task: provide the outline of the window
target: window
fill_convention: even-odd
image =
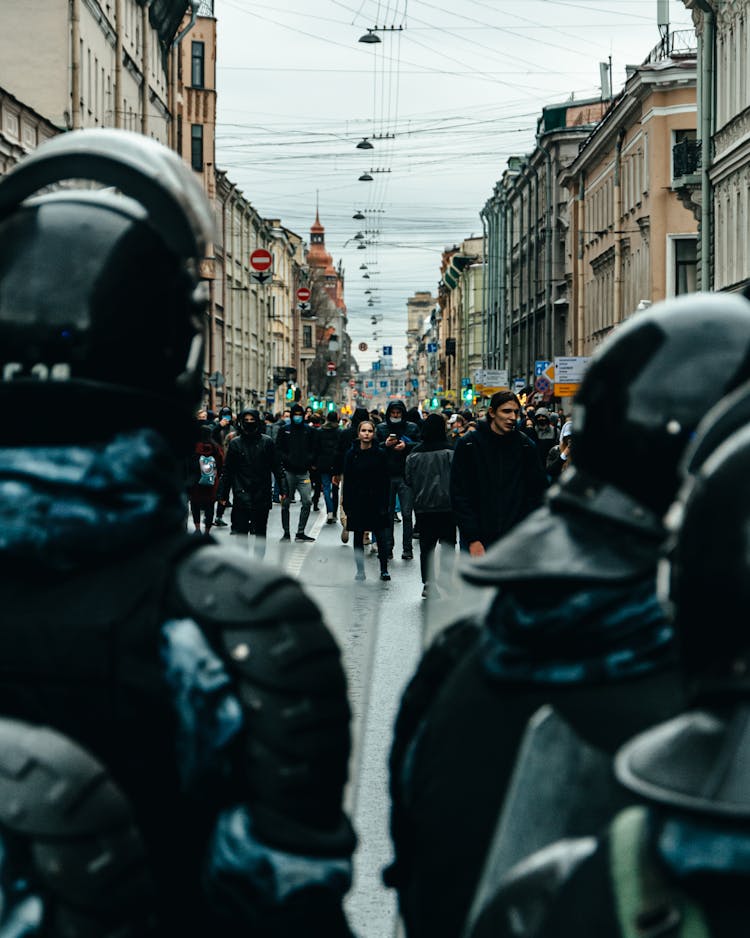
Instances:
[[[697,268],[696,252],[697,248],[697,238],[675,238],[674,243],[674,296],[695,292],[697,288],[696,278]]]
[[[680,129],[672,132],[672,182],[681,176],[695,173],[698,169],[699,165],[697,153],[697,133],[695,129]]]
[[[308,348],[312,347],[312,325],[303,325],[303,347]]]
[[[199,124],[193,124],[191,127],[191,165],[194,170],[202,172],[203,168],[203,126]]]
[[[204,88],[204,43],[201,41],[192,41],[191,46],[191,83],[194,88]]]

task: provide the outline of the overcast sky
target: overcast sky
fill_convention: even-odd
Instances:
[[[396,366],[405,363],[406,299],[418,290],[436,291],[441,251],[482,230],[479,213],[512,155],[523,155],[533,148],[536,122],[545,104],[600,95],[600,64],[611,56],[614,92],[624,85],[626,64],[640,64],[659,41],[656,0],[272,0],[214,0],[218,27],[218,102],[217,161],[263,217],[276,218],[308,240],[318,199],[329,252],[346,269],[345,296],[354,346],[365,340],[370,348],[357,356],[361,369],[368,369],[384,344],[393,346]],[[670,0],[671,31],[692,29],[690,15],[680,0]],[[372,27],[388,27],[380,44],[363,44],[357,40]],[[373,150],[358,150],[355,145],[364,137],[379,137]],[[356,250],[356,232],[371,233],[367,250]],[[357,209],[368,211],[364,222],[351,219]],[[373,339],[372,313],[382,316]],[[372,183],[357,178],[373,169]],[[366,288],[377,305],[368,308]],[[371,276],[363,280],[363,262]]]

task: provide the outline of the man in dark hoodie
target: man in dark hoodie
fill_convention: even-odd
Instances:
[[[221,505],[226,505],[230,490],[233,496],[233,505],[231,517],[231,534],[246,536],[251,532],[256,536],[254,549],[256,557],[263,558],[265,550],[268,517],[272,504],[271,480],[273,475],[279,488],[282,505],[286,504],[287,484],[275,446],[268,436],[262,432],[263,426],[259,411],[247,408],[241,412],[238,423],[240,433],[229,442],[219,489],[219,501]]]
[[[396,509],[396,499],[400,502],[403,521],[402,536],[403,560],[413,560],[413,494],[404,477],[406,459],[420,438],[420,432],[417,425],[405,419],[406,412],[405,405],[400,401],[392,401],[386,408],[385,419],[376,428],[376,441],[385,447],[390,478],[390,499],[389,508],[391,551],[394,545],[393,521]]]
[[[492,395],[487,419],[478,423],[476,430],[466,435],[456,444],[451,473],[451,502],[461,534],[462,545],[467,546],[471,556],[482,556],[486,549],[542,503],[547,481],[534,444],[517,427],[520,405],[516,396],[510,392],[501,391]]]
[[[317,451],[316,432],[304,422],[304,410],[298,402],[290,408],[291,419],[289,424],[283,424],[277,435],[276,444],[286,478],[289,495],[293,497],[295,490],[300,494],[301,508],[295,542],[311,542],[316,539],[305,534],[305,527],[310,515],[312,500],[312,486],[309,472],[317,466]],[[288,500],[283,500],[282,505],[282,520],[283,532],[282,541],[290,541],[290,512]]]

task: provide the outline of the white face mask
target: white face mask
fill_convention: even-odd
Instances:
[[[402,418],[393,416],[389,419],[392,424],[399,424],[402,422]]]

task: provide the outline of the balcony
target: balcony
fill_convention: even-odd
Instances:
[[[696,175],[700,172],[701,164],[701,140],[684,139],[673,146],[672,151],[673,172],[674,186],[678,186],[683,178]]]

